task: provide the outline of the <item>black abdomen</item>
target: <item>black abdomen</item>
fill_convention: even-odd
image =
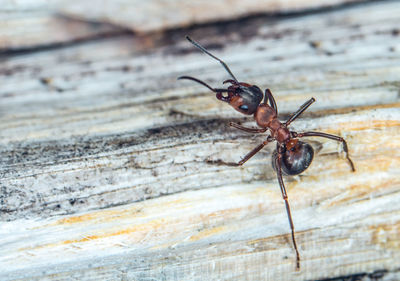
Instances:
[[[296,145],[292,148],[290,150],[286,150],[283,154],[281,162],[282,172],[287,175],[297,175],[301,173],[307,169],[311,163],[313,159],[313,154],[314,154],[312,146],[307,143],[302,142],[298,141]],[[272,161],[273,168],[276,170],[275,163],[275,159],[277,155],[276,149],[273,154]]]

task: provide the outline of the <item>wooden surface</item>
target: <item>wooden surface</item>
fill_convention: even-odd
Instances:
[[[322,280],[328,278],[354,278],[345,280],[400,280],[400,153],[400,38],[399,33],[400,5],[399,1],[384,1],[303,15],[280,17],[258,17],[221,24],[171,31],[165,34],[136,36],[117,32],[112,36],[62,47],[26,52],[3,52],[0,70],[0,185],[1,189],[0,264],[0,280]],[[302,260],[302,271],[295,272],[295,258],[283,203],[270,158],[275,145],[270,145],[242,167],[226,167],[210,164],[210,160],[237,161],[266,137],[261,135],[251,135],[229,128],[226,123],[233,120],[249,125],[253,123],[213,96],[207,89],[188,81],[176,81],[176,77],[185,74],[200,78],[217,87],[228,77],[221,66],[197,50],[183,38],[188,33],[226,61],[238,79],[272,89],[277,101],[281,118],[285,118],[313,95],[317,101],[292,127],[295,131],[316,130],[339,135],[347,140],[358,172],[351,173],[339,144],[323,139],[309,138],[317,154],[310,168],[302,176],[285,178]]]
[[[108,36],[114,34],[124,32],[121,29],[106,23],[95,23],[68,19],[58,13],[56,8],[59,4],[60,0],[48,1],[53,5],[49,5],[43,0],[36,0],[14,1],[2,0],[0,3],[0,52],[14,50],[23,50],[35,48],[54,47],[66,44],[73,44],[85,40]]]
[[[69,17],[101,22],[107,22],[128,28],[140,33],[147,32],[153,32],[170,28],[187,27],[191,25],[212,22],[216,22],[264,13],[275,14],[291,13],[324,8],[365,1],[366,0],[298,0],[294,1],[278,0],[249,0],[245,1],[237,0],[215,0],[211,1],[197,0],[188,1],[182,0],[165,1],[153,0],[142,1],[138,0],[93,0],[89,1],[75,0],[58,0],[58,9],[60,13]]]

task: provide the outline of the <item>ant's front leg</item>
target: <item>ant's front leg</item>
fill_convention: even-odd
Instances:
[[[292,132],[293,137],[296,137],[300,138],[310,136],[314,136],[326,138],[333,140],[335,140],[341,142],[343,145],[343,149],[346,155],[346,157],[348,161],[353,172],[355,172],[355,167],[352,160],[350,159],[348,151],[348,147],[346,141],[341,137],[334,135],[318,132],[310,132],[298,133]]]
[[[229,125],[230,126],[243,131],[251,133],[262,133],[268,130],[266,129],[268,128],[253,128],[245,127],[239,124],[232,122],[230,122]]]
[[[247,154],[245,156],[242,160],[237,163],[227,162],[220,160],[212,161],[214,160],[208,160],[207,163],[220,165],[235,166],[241,166],[257,153],[266,145],[270,142],[274,141],[274,139],[270,136],[268,136],[267,140],[266,140],[262,143],[256,147]]]

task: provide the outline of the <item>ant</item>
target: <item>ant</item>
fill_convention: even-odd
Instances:
[[[267,139],[249,152],[242,160],[237,163],[226,163],[222,161],[217,161],[217,163],[233,166],[241,166],[257,153],[270,142],[276,141],[277,145],[272,157],[272,165],[277,174],[279,184],[286,209],[290,227],[293,245],[296,255],[296,270],[300,270],[300,255],[296,243],[294,227],[287,195],[282,175],[298,175],[307,169],[313,160],[314,152],[312,146],[305,142],[299,141],[300,138],[313,136],[326,138],[341,142],[348,161],[352,171],[355,172],[355,168],[353,163],[349,156],[347,144],[343,138],[334,135],[318,132],[307,132],[299,133],[289,130],[288,126],[306,110],[316,100],[312,98],[306,102],[294,113],[289,118],[285,123],[278,120],[278,109],[274,98],[270,90],[266,89],[264,95],[258,86],[238,81],[224,61],[213,55],[197,42],[186,36],[187,40],[203,52],[221,63],[232,79],[225,80],[223,84],[229,83],[230,85],[226,88],[214,88],[199,79],[189,76],[182,76],[177,79],[185,79],[194,81],[206,87],[216,94],[216,98],[231,105],[236,110],[246,115],[252,115],[260,128],[249,128],[236,123],[230,122],[230,126],[243,131],[251,133],[265,133],[269,128],[270,134]]]

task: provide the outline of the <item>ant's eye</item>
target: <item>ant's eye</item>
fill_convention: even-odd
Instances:
[[[239,109],[243,111],[248,111],[248,106],[246,105],[242,105],[238,107],[240,108]]]

